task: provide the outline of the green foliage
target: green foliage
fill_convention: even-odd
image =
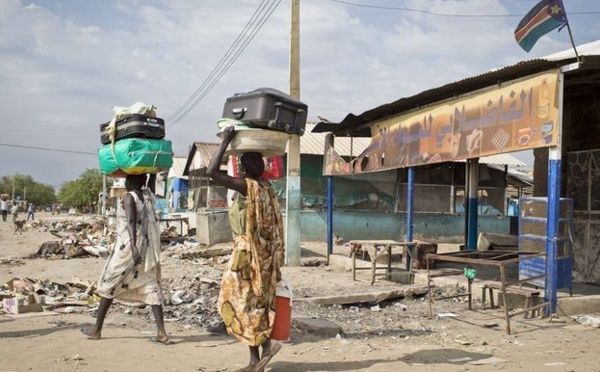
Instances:
[[[37,205],[46,205],[56,202],[56,196],[54,188],[52,186],[36,182],[30,175],[16,174],[12,176],[3,176],[0,180],[0,193],[9,195],[15,198],[21,197],[22,198]]]
[[[81,173],[78,179],[64,183],[59,192],[58,198],[61,203],[80,208],[84,206],[89,206],[97,202],[99,193],[101,193],[103,188],[103,176],[99,169],[87,169]],[[110,180],[107,184],[107,188],[111,187]]]

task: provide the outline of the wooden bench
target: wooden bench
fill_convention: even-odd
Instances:
[[[533,288],[510,286],[506,286],[504,290],[504,294],[514,294],[522,296],[525,298],[525,302],[523,310],[509,314],[510,317],[522,313],[524,314],[524,318],[527,318],[528,313],[531,312],[531,316],[534,317],[538,314],[535,313],[545,304],[539,305],[534,305],[535,301],[540,295],[540,290]],[[491,308],[495,308],[493,290],[502,291],[502,283],[489,281],[482,284],[482,306],[484,310],[486,307],[486,289],[489,293],[489,297]]]

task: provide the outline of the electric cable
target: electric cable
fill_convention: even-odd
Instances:
[[[388,6],[384,6],[361,4],[343,0],[328,0],[328,1],[341,4],[358,7],[382,10],[386,10],[410,12],[420,13],[439,17],[462,18],[500,18],[523,17],[525,14],[502,14],[504,15],[496,14],[459,14],[439,13],[421,9]],[[588,11],[584,12],[568,12],[568,15],[587,15],[600,14],[600,11]]]
[[[202,90],[220,67],[229,56],[232,51],[237,45],[240,41],[242,37],[246,34],[248,28],[254,23],[256,15],[267,1],[263,0],[249,20],[247,22],[243,29],[229,48],[206,79],[202,83],[184,104],[179,107],[172,115],[167,118],[169,122],[174,119],[185,109],[191,104],[196,97],[200,94]]]
[[[237,60],[241,54],[247,47],[267,21],[281,2],[281,0],[276,0],[271,2],[262,1],[259,6],[251,18],[221,60],[191,97],[174,114],[169,117],[168,121],[170,121],[169,128],[175,125],[191,112],[197,105],[212,89]],[[239,47],[240,42],[243,44]],[[259,16],[256,15],[262,12]],[[251,28],[249,35],[248,31]]]

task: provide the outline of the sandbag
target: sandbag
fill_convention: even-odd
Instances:
[[[127,138],[114,142],[114,149],[112,144],[107,144],[98,150],[98,156],[102,173],[107,175],[116,174],[137,174],[156,173],[168,170],[173,165],[173,154],[171,141],[162,139]]]

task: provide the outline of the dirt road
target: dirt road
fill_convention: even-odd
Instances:
[[[380,280],[372,288],[364,272],[355,283],[351,279],[351,273],[338,268],[320,266],[284,267],[284,276],[298,300],[293,303],[294,317],[330,319],[340,325],[343,331],[337,336],[325,337],[293,329],[291,342],[285,343],[266,371],[456,371],[600,371],[598,360],[598,329],[580,324],[567,317],[553,323],[541,318],[513,321],[514,335],[507,335],[499,311],[468,311],[465,302],[436,302],[435,313],[450,312],[458,317],[429,317],[426,301],[419,297],[376,304],[322,307],[311,303],[308,298],[343,293],[356,293],[397,288],[398,284]],[[82,326],[92,324],[95,319],[88,307],[75,308],[71,313],[56,314],[48,312],[15,316],[0,315],[0,363],[4,371],[235,371],[247,363],[247,348],[226,335],[210,335],[201,325],[190,320],[180,321],[185,308],[167,304],[167,329],[173,341],[173,345],[160,345],[147,341],[154,335],[155,327],[148,309],[114,306],[109,313],[101,340],[87,340],[77,329]],[[102,258],[90,257],[66,260],[23,259],[17,264],[0,264],[0,284],[16,277],[28,277],[62,283],[69,281],[75,276],[84,280],[96,280],[104,262]],[[49,233],[30,230],[21,235],[13,235],[12,223],[0,221],[0,257],[23,257],[36,252],[42,242],[57,239]],[[219,261],[186,260],[166,255],[163,261],[163,275],[171,289],[201,272],[205,275],[219,268]],[[302,243],[307,253],[302,260],[319,264],[324,261],[315,253],[315,243]]]

